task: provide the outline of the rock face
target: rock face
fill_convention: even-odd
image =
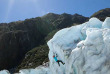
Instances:
[[[16,67],[21,61],[24,57],[27,52],[33,48],[40,45],[45,43],[44,37],[45,38],[47,34],[53,30],[52,26],[45,22],[39,17],[38,18],[30,19],[28,19],[24,21],[12,22],[7,24],[3,23],[5,24],[0,24],[0,70],[4,69],[8,69]]]
[[[0,66],[1,64],[0,69],[5,69],[5,68],[9,69],[11,67],[16,65],[14,64],[18,64],[20,59],[22,58],[25,53],[25,52],[29,50],[29,44],[30,46],[29,41],[27,34],[28,36],[27,32],[19,31],[15,32],[8,32],[4,34],[0,37]]]

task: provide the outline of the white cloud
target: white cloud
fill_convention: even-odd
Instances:
[[[15,0],[9,0],[9,1],[6,14],[5,19],[5,23],[7,21],[11,11]]]

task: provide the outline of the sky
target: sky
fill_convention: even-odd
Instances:
[[[101,9],[108,8],[110,8],[110,0],[0,0],[0,23],[10,23],[8,22],[23,20],[36,17],[45,15],[46,14],[51,12],[52,13],[60,14],[64,13],[73,14],[77,13],[87,17],[91,16],[91,15]]]

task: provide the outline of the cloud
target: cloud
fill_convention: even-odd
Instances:
[[[11,11],[15,0],[9,0],[9,1],[6,14],[5,19],[5,23],[7,21]]]

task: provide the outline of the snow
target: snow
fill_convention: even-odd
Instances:
[[[50,62],[49,63],[49,67],[40,66],[34,69],[26,69],[20,70],[18,74],[110,74],[110,39],[110,17],[107,17],[104,22],[102,22],[96,18],[91,18],[88,22],[75,26],[71,26],[73,27],[63,29],[57,32],[51,40],[49,40],[47,44],[48,44],[50,50],[48,55],[49,57]],[[62,60],[65,64],[60,63],[60,67],[55,61],[52,56],[57,54],[58,58],[58,60]],[[0,74],[1,74],[7,71],[1,71]]]
[[[102,28],[110,28],[110,17],[107,17],[103,23]]]
[[[39,67],[35,69],[24,69],[19,71],[20,73],[18,74],[47,74],[47,71],[49,74],[49,71],[47,67],[46,68],[44,67]]]
[[[1,72],[0,70],[0,74],[10,74],[8,70],[2,70]]]

